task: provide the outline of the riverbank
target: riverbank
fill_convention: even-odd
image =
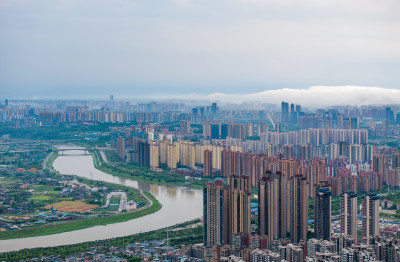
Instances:
[[[56,151],[53,152],[45,159],[44,164],[45,162],[44,168],[46,168],[50,170],[50,171],[54,171],[53,166],[53,164],[55,160],[58,156],[58,152]]]
[[[102,154],[97,150],[90,151],[93,157],[93,161],[95,168],[106,173],[123,178],[133,179],[139,181],[154,183],[162,185],[181,186],[190,187],[198,189],[202,189],[204,183],[209,182],[204,179],[198,180],[186,180],[184,175],[175,174],[171,173],[165,174],[166,171],[160,172],[156,172],[148,168],[135,166],[134,168],[130,169],[126,167],[122,166],[116,166],[106,162],[103,158]]]
[[[168,227],[143,233],[134,234],[129,236],[113,238],[102,240],[85,242],[77,244],[52,247],[27,249],[12,252],[0,253],[0,261],[18,261],[22,259],[26,260],[34,258],[39,258],[43,256],[49,256],[53,255],[66,256],[80,252],[89,252],[93,246],[99,247],[103,245],[106,246],[120,247],[128,245],[132,243],[156,240],[163,240],[168,238],[168,244],[175,245],[191,243],[201,243],[203,239],[203,227],[198,225],[201,220],[197,219],[187,222],[181,223]]]
[[[161,209],[162,206],[156,198],[148,192],[145,192],[121,185],[103,182],[103,184],[109,187],[112,187],[117,190],[122,190],[132,194],[136,201],[140,200],[147,204],[142,207],[128,213],[121,214],[104,217],[87,219],[40,226],[18,230],[0,232],[0,240],[23,238],[55,234],[77,230],[97,226],[123,222],[134,219],[154,213]],[[53,153],[48,157],[45,165],[49,170],[53,170],[52,164],[57,157],[57,153]],[[93,180],[78,177],[78,180],[86,184],[90,184]]]
[[[103,225],[118,223],[123,222],[134,219],[154,213],[161,209],[162,205],[151,194],[147,192],[143,192],[151,201],[151,206],[146,207],[146,208],[119,215],[114,215],[106,217],[90,219],[68,222],[61,224],[57,224],[37,227],[33,228],[2,232],[0,232],[0,240],[12,239],[39,236],[55,234],[77,230],[96,226]]]

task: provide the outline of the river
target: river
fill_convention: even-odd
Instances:
[[[74,175],[99,181],[103,181],[128,186],[147,191],[154,195],[162,205],[162,209],[155,213],[125,222],[94,227],[57,234],[44,236],[5,240],[0,240],[0,252],[4,252],[18,250],[25,248],[45,247],[63,245],[131,235],[136,233],[154,230],[197,218],[202,217],[202,191],[198,189],[191,189],[187,188],[154,184],[116,177],[98,170],[94,167],[93,160],[91,155],[83,155],[81,151],[67,151],[69,155],[61,155],[54,161],[53,168],[62,174]],[[68,148],[64,145],[63,148]]]

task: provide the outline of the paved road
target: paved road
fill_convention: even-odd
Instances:
[[[106,158],[105,154],[103,150],[101,150],[99,151],[103,160],[107,163],[109,163],[107,157]]]

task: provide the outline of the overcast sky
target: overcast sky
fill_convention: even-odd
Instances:
[[[0,0],[0,98],[69,98],[106,97],[112,93],[117,98],[127,97],[193,94],[206,95],[215,93],[236,94],[258,93],[268,90],[288,88],[313,90],[310,86],[342,86],[347,85],[377,87],[400,90],[400,1],[396,0],[198,0],[61,0]]]

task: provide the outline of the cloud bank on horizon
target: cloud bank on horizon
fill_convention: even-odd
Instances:
[[[308,106],[317,107],[321,106],[350,105],[371,105],[400,104],[400,90],[377,87],[355,86],[312,86],[307,89],[288,89],[288,88],[272,90],[268,90],[261,92],[249,94],[234,95],[230,94],[215,93],[208,96],[208,99],[214,101],[219,101],[225,103],[235,103],[256,102],[271,103],[275,104],[283,101]]]

